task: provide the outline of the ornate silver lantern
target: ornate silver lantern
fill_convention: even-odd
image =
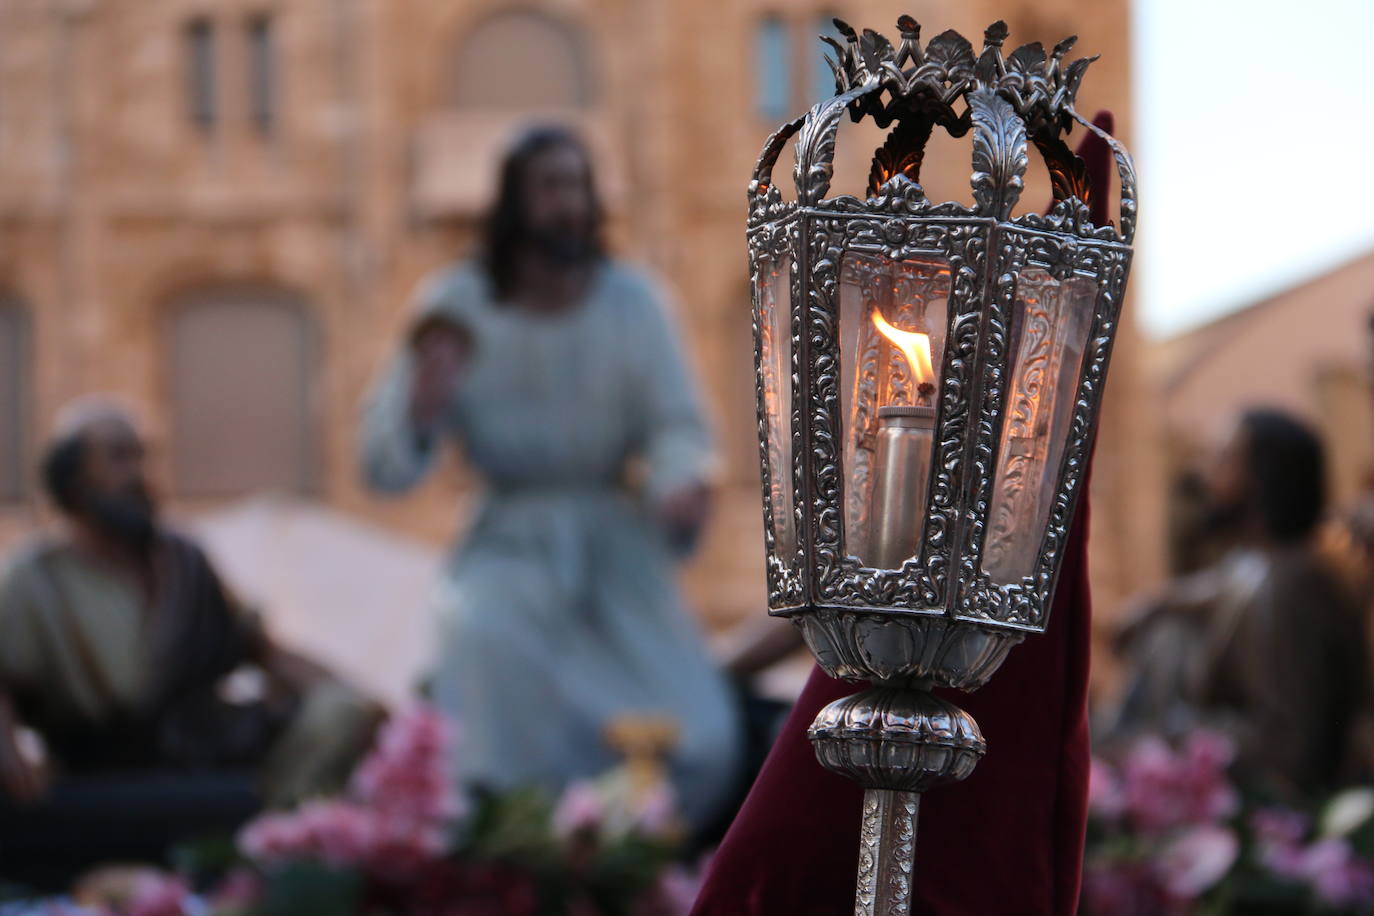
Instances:
[[[832,41],[837,93],[769,137],[751,182],[748,237],[753,283],[757,379],[770,612],[797,623],[820,665],[834,677],[872,681],[872,687],[824,708],[809,731],[821,763],[866,787],[856,913],[906,913],[909,906],[919,792],[968,776],[987,749],[977,724],[967,713],[929,692],[934,685],[972,690],[986,683],[1016,644],[1044,628],[1092,442],[1130,260],[1135,218],[1134,170],[1124,147],[1074,111],[1074,98],[1090,59],[1062,62],[1075,39],[1062,40],[1048,55],[1037,42],[1003,57],[1004,23],[987,28],[981,53],[951,30],[920,46],[918,23],[904,15],[899,44],[835,21],[846,42]],[[925,143],[938,126],[957,138],[972,133],[972,205],[930,202],[918,181]],[[866,198],[829,196],[837,130],[845,113],[892,130],[873,158]],[[1076,123],[1099,135],[1114,153],[1121,183],[1120,227],[1090,223],[1090,177],[1062,138]],[[1055,203],[1049,214],[1012,215],[1022,188],[1032,142],[1049,168]],[[785,200],[771,174],[783,146],[796,135],[795,200]]]

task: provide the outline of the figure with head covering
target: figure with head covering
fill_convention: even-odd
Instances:
[[[1218,564],[1174,581],[1164,594],[1144,604],[1122,632],[1118,645],[1128,668],[1128,683],[1113,731],[1118,737],[1142,730],[1177,733],[1201,724],[1222,729],[1237,742],[1239,776],[1270,793],[1295,800],[1328,791],[1360,773],[1358,740],[1367,708],[1367,641],[1364,617],[1340,574],[1323,558],[1315,536],[1327,500],[1323,448],[1319,437],[1301,422],[1272,409],[1246,411],[1205,479],[1205,511],[1211,529],[1228,537],[1233,546]]]
[[[98,833],[113,844],[101,854],[147,852],[144,837],[119,815],[143,816],[139,809],[183,808],[163,821],[180,825],[165,840],[185,839],[250,812],[213,798],[204,824],[191,817],[183,777],[216,772],[247,772],[256,789],[245,802],[289,801],[340,786],[369,739],[377,717],[373,705],[307,660],[274,645],[256,618],[233,599],[198,546],[162,524],[146,472],[144,440],[130,410],[110,399],[87,397],[64,410],[42,461],[42,481],[63,522],[57,531],[40,536],[11,556],[0,577],[0,810],[0,873],[38,836],[60,848],[81,846]],[[231,678],[253,667],[268,686],[257,697],[226,691]],[[21,736],[38,734],[42,754]]]
[[[461,778],[494,789],[532,782],[554,787],[605,771],[617,762],[602,733],[617,718],[639,714],[670,717],[678,729],[669,764],[686,814],[698,825],[709,819],[732,791],[740,742],[732,700],[674,586],[672,556],[689,548],[706,515],[713,451],[694,382],[674,335],[665,292],[648,274],[606,254],[600,238],[601,215],[587,149],[575,135],[558,127],[538,127],[519,138],[503,162],[498,192],[477,257],[435,273],[420,285],[407,338],[370,397],[363,422],[361,452],[366,477],[378,491],[405,491],[431,469],[444,439],[457,444],[484,482],[485,499],[444,575],[440,648],[431,683],[434,700],[461,723]]]

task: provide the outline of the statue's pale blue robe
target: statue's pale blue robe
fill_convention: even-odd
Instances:
[[[738,771],[740,739],[733,701],[675,587],[669,548],[651,513],[657,498],[707,476],[712,448],[694,386],[655,284],[636,270],[612,261],[598,268],[586,301],[566,312],[545,316],[495,304],[485,274],[467,263],[429,277],[417,294],[416,319],[439,313],[469,328],[475,343],[469,364],[442,423],[442,432],[456,441],[487,486],[482,506],[447,568],[442,593],[440,652],[432,683],[435,701],[461,724],[460,770],[465,781],[503,787],[532,782],[558,787],[572,779],[597,775],[618,761],[603,739],[604,724],[621,714],[660,713],[672,717],[681,731],[671,768],[687,817],[700,823],[727,799]],[[424,477],[441,445],[418,435],[407,414],[414,365],[404,347],[372,391],[364,421],[361,458],[370,484],[381,491],[403,491]],[[634,492],[625,483],[628,475],[643,478]]]

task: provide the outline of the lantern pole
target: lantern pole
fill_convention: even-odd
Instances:
[[[919,793],[867,788],[864,793],[855,912],[856,916],[875,916],[888,913],[909,913],[911,904],[911,892],[914,870],[920,797]]]

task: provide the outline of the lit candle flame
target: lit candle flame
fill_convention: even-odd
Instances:
[[[876,308],[873,313],[873,322],[875,327],[902,352],[919,386],[933,384],[935,375],[932,363],[929,335],[925,333],[906,331],[897,328],[890,324]]]

